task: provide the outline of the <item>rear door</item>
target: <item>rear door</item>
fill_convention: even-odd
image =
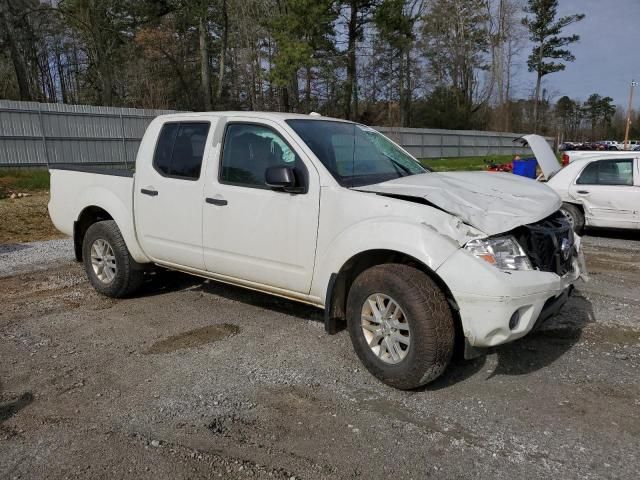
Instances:
[[[301,293],[309,293],[313,272],[319,215],[319,176],[314,167],[296,146],[295,140],[273,122],[263,120],[235,118],[225,126],[216,164],[211,180],[205,186],[205,201],[203,215],[203,241],[205,264],[208,271],[217,274]],[[294,168],[296,176],[307,187],[303,193],[289,193],[271,189],[265,183],[265,171],[270,166],[289,166]]]
[[[202,213],[204,174],[203,162],[211,149],[208,139],[215,127],[212,123],[215,119],[205,121],[191,120],[165,122],[160,128],[152,160],[137,166],[134,200],[137,234],[145,253],[157,262],[204,270],[204,262],[202,250]]]
[[[569,189],[569,195],[584,206],[585,216],[587,225],[599,227],[618,228],[638,228],[640,204],[640,188],[637,184],[637,168],[632,158],[614,158],[616,159],[594,160],[585,166]]]

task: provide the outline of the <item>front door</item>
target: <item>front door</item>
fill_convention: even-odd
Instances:
[[[570,186],[569,192],[570,196],[583,205],[587,225],[598,227],[617,228],[638,228],[638,210],[640,210],[640,187],[634,185],[634,159],[607,159],[605,160],[596,160],[588,164],[582,171],[574,184]]]
[[[203,248],[206,269],[213,273],[301,293],[308,293],[311,285],[315,256],[319,211],[319,177],[312,164],[304,161],[294,147],[296,142],[274,124],[265,121],[257,124],[253,118],[245,122],[234,121],[226,125],[214,177],[205,186],[205,204],[203,214]],[[271,189],[265,183],[265,170],[273,166],[289,166],[295,168],[296,177],[306,188],[305,193],[289,193]]]
[[[204,270],[204,261],[202,251],[202,211],[204,176],[203,159],[209,151],[207,139],[214,128],[209,121],[182,121],[164,123],[161,128],[152,161],[146,162],[137,167],[134,200],[137,234],[145,253],[156,262],[170,264]]]

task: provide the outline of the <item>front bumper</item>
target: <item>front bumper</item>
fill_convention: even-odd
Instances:
[[[438,269],[438,273],[449,287],[457,305],[465,337],[469,346],[482,348],[499,345],[522,337],[531,331],[536,324],[545,320],[556,314],[567,300],[572,285],[582,276],[586,275],[581,249],[578,248],[573,261],[573,269],[562,277],[550,272],[532,271],[503,272],[488,264],[479,260],[462,250],[456,253]]]

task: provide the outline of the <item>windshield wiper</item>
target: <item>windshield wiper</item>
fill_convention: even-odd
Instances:
[[[402,176],[407,176],[412,174],[411,170],[410,170],[399,162],[390,156],[384,153],[382,153],[385,157],[389,159],[394,165],[394,166],[398,167],[403,170],[403,171],[407,174]]]

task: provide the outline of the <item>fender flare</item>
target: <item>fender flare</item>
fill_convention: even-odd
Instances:
[[[149,263],[151,260],[146,256],[139,243],[136,236],[134,221],[130,210],[118,196],[108,189],[100,186],[94,186],[84,191],[78,200],[78,204],[83,206],[76,213],[74,217],[77,221],[85,210],[92,207],[97,207],[108,213],[116,223],[121,232],[130,253],[134,260],[139,263]]]

